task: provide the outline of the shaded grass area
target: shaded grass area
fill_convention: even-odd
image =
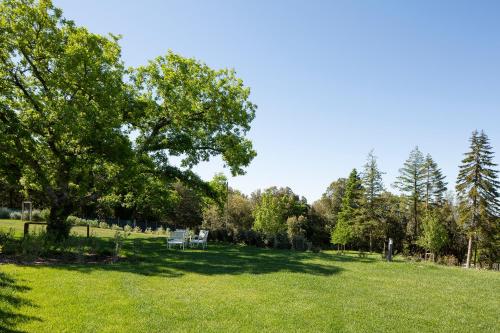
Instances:
[[[124,250],[129,259],[114,264],[28,265],[1,265],[0,270],[2,287],[0,295],[0,331],[13,332],[157,332],[174,331],[233,332],[292,331],[327,332],[337,331],[350,332],[371,331],[408,332],[500,332],[498,313],[500,305],[497,295],[500,290],[500,273],[443,267],[430,264],[398,261],[391,263],[382,262],[376,254],[361,259],[354,253],[342,256],[329,251],[316,254],[213,244],[206,251],[194,249],[184,251],[167,249],[163,238],[134,235],[126,241]]]

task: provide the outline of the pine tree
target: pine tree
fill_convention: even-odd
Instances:
[[[338,216],[337,223],[331,234],[331,243],[342,245],[345,249],[345,246],[352,238],[354,234],[353,225],[357,214],[358,214],[362,197],[363,190],[360,177],[359,176],[356,169],[353,169],[347,181],[344,195],[342,199],[342,206]]]
[[[414,238],[418,237],[419,233],[419,206],[423,198],[425,191],[425,169],[424,156],[417,146],[411,152],[409,157],[405,162],[403,168],[399,169],[400,174],[397,178],[397,180],[394,184],[395,187],[399,189],[408,200],[409,200],[412,220],[413,234]]]
[[[384,189],[382,178],[383,172],[380,171],[377,164],[377,158],[371,150],[368,155],[367,160],[364,166],[364,170],[362,174],[362,182],[364,189],[364,199],[365,203],[363,210],[361,221],[362,225],[362,232],[363,234],[367,233],[369,240],[369,249],[371,253],[372,251],[373,236],[379,228],[381,223],[379,216],[378,218],[376,203]]]
[[[425,206],[428,211],[431,205],[437,206],[441,206],[444,201],[444,195],[447,190],[447,184],[445,181],[445,176],[443,175],[441,170],[430,154],[428,154],[425,159],[424,166],[425,197]]]
[[[473,235],[481,232],[488,233],[488,230],[497,230],[494,225],[500,211],[499,194],[500,183],[498,180],[498,170],[494,169],[497,165],[493,162],[493,153],[487,136],[482,130],[480,134],[476,131],[474,131],[470,140],[470,151],[466,153],[459,171],[456,188],[461,209],[461,217],[468,231],[469,235],[467,257],[467,267],[470,267],[472,249]]]
[[[373,207],[375,201],[380,195],[384,191],[384,187],[383,183],[382,178],[383,173],[378,169],[377,161],[377,157],[373,154],[373,150],[368,153],[367,161],[364,166],[364,170],[362,174],[362,183],[365,190],[365,197],[366,201],[369,206]]]

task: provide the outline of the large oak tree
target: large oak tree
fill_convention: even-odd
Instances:
[[[120,56],[118,37],[94,34],[64,18],[60,9],[55,8],[49,0],[5,0],[0,5],[0,153],[10,163],[1,163],[0,167],[19,170],[19,181],[27,191],[43,196],[51,210],[47,232],[59,238],[68,235],[69,228],[65,222],[67,216],[81,203],[107,194],[126,172],[131,177],[137,176],[130,169],[164,182],[165,186],[177,179],[197,188],[209,191],[210,187],[190,170],[192,166],[215,155],[220,155],[234,174],[241,174],[255,155],[250,141],[245,138],[257,107],[248,100],[250,92],[231,70],[214,70],[202,63],[171,53],[158,58],[139,68],[125,69]],[[180,167],[171,160],[173,156],[181,158]]]

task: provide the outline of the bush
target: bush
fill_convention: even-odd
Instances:
[[[21,212],[15,211],[14,211],[10,213],[9,216],[10,219],[19,220],[21,220],[22,215]]]
[[[80,218],[76,218],[75,223],[76,226],[86,226],[87,224],[87,220],[85,219]]]
[[[307,249],[305,233],[304,227],[307,223],[307,219],[303,216],[295,217],[297,216],[293,216],[288,218],[286,222],[287,224],[287,234],[290,241],[291,246],[293,250],[304,251]]]
[[[43,209],[40,213],[40,217],[42,221],[48,221],[50,216],[50,209],[48,208]]]
[[[11,228],[7,231],[0,230],[0,253],[7,254],[12,254],[16,252],[16,245],[17,245],[15,241],[14,234],[15,233],[13,228]]]
[[[25,236],[21,241],[21,253],[24,258],[28,260],[32,260],[40,257],[46,250],[48,241],[46,231],[42,231],[37,233],[30,233]]]
[[[0,219],[9,219],[12,212],[13,211],[5,207],[0,207]]]
[[[124,241],[128,236],[130,234],[117,231],[116,231],[113,239],[115,247],[114,248],[114,254],[115,258],[118,258],[120,256],[121,250],[123,246]]]
[[[79,220],[79,218],[75,216],[69,215],[71,216],[68,216],[66,220],[68,224],[73,225],[77,225],[77,220]]]
[[[105,222],[99,222],[98,227],[104,229],[109,229],[109,225]]]
[[[96,220],[87,220],[88,225],[90,225],[92,227],[97,227],[99,226],[99,222]]]
[[[264,244],[263,237],[261,233],[254,230],[245,230],[247,231],[242,231],[237,234],[236,237],[236,241],[239,243],[243,243],[246,245],[259,246],[263,246]]]
[[[142,229],[138,226],[136,226],[131,230],[136,233],[141,233],[142,231]]]
[[[111,229],[114,230],[122,231],[123,230],[120,226],[116,224],[112,224]]]
[[[449,266],[457,266],[459,262],[457,258],[453,255],[446,255],[438,257],[438,263],[441,264]]]
[[[36,222],[42,221],[41,215],[41,211],[37,209],[33,209],[35,210],[32,210],[31,215],[31,220],[34,221],[38,221]]]
[[[126,232],[132,232],[132,230],[133,228],[129,225],[128,224],[124,226],[123,230]]]
[[[145,233],[148,234],[152,234],[153,232],[151,228],[149,226],[147,229],[146,227]]]
[[[155,233],[158,235],[164,235],[165,233],[165,228],[164,230],[162,226],[161,226],[159,227],[158,227]]]

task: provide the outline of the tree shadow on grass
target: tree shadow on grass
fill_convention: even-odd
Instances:
[[[4,273],[0,271],[0,332],[11,333],[18,333],[25,332],[17,329],[18,324],[34,321],[41,321],[41,319],[37,317],[24,315],[18,312],[20,307],[27,306],[35,307],[35,305],[30,301],[18,295],[31,289],[29,287],[18,284],[16,280]]]
[[[124,249],[127,258],[112,264],[76,264],[54,265],[55,269],[72,270],[87,273],[98,270],[105,271],[116,271],[132,273],[148,276],[178,277],[191,273],[203,275],[229,275],[252,274],[265,274],[277,272],[286,272],[325,276],[333,275],[341,272],[342,268],[334,265],[335,261],[320,263],[314,262],[315,254],[283,250],[265,249],[245,246],[210,244],[208,249],[204,250],[198,249],[167,249],[164,237],[152,238],[128,239],[125,244]]]

